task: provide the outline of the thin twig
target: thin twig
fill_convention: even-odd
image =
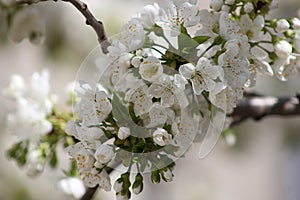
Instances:
[[[83,2],[80,0],[60,0],[62,1],[71,3],[77,10],[81,12],[81,14],[85,17],[86,21],[86,24],[91,26],[97,34],[99,45],[100,43],[103,53],[108,53],[108,49],[107,51],[108,46],[110,46],[110,43],[107,38],[105,32],[104,27],[102,22],[97,20],[88,8],[87,4]],[[25,4],[31,4],[48,1],[50,0],[41,0],[37,1],[31,0],[17,0],[17,2],[16,3],[20,5]],[[52,1],[56,1],[58,0],[54,0]]]

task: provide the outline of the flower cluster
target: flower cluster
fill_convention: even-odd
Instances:
[[[242,98],[244,89],[256,85],[257,74],[275,75],[281,80],[286,80],[295,73],[299,64],[297,54],[300,42],[299,19],[295,18],[288,20],[267,20],[267,14],[275,5],[270,1],[252,1],[236,0],[231,1],[211,0],[211,10],[199,10],[195,0],[181,1],[173,0],[162,6],[156,4],[146,6],[122,28],[120,36],[112,39],[105,60],[97,65],[102,69],[106,69],[98,84],[94,86],[81,81],[77,89],[80,99],[75,108],[75,119],[68,124],[67,133],[75,137],[79,142],[68,148],[69,153],[77,162],[78,169],[86,185],[92,187],[98,185],[106,190],[110,190],[110,181],[107,171],[116,163],[121,163],[126,170],[113,185],[118,199],[129,199],[131,195],[129,174],[137,170],[138,174],[131,188],[134,193],[139,193],[143,187],[141,173],[150,170],[152,183],[158,183],[162,179],[169,182],[173,176],[172,172],[175,160],[185,152],[197,134],[207,134],[203,142],[202,155],[206,155],[216,142],[225,122],[225,114],[232,112],[238,100]]]
[[[300,31],[300,22],[298,18],[268,20],[268,14],[275,6],[273,0],[211,0],[210,10],[198,10],[197,0],[169,0],[166,5],[155,4],[145,6],[127,23],[123,26],[119,36],[111,39],[107,54],[102,56],[97,65],[102,71],[97,84],[79,80],[75,88],[76,96],[73,119],[66,124],[64,137],[72,140],[66,149],[72,160],[76,162],[78,174],[87,187],[98,186],[106,191],[111,190],[112,186],[109,172],[116,167],[123,172],[113,185],[117,199],[131,199],[131,193],[138,194],[143,190],[143,172],[151,173],[151,182],[172,181],[175,161],[187,151],[196,137],[204,138],[201,142],[200,157],[207,155],[216,143],[225,126],[227,114],[233,111],[246,88],[255,86],[258,74],[275,76],[284,82],[299,71]],[[49,88],[43,77],[47,77],[47,73],[43,72],[42,76],[34,75],[32,79],[39,80],[38,88],[35,82],[26,88],[21,77],[14,77],[8,93],[17,99],[20,112],[9,116],[9,123],[21,130],[30,129],[33,135],[45,134],[54,129],[53,125],[57,115],[53,113],[52,105],[49,99]],[[235,138],[226,137],[230,143],[234,143]],[[136,172],[134,180],[130,176]],[[63,117],[64,121],[71,117]],[[36,126],[37,132],[32,131]],[[57,137],[53,145],[58,141]]]
[[[14,112],[8,113],[7,118],[7,124],[8,132],[12,135],[17,136],[17,142],[8,151],[8,156],[16,161],[21,166],[26,165],[28,176],[34,176],[43,171],[45,164],[49,163],[51,167],[56,167],[57,161],[56,149],[59,142],[64,142],[65,146],[72,144],[74,139],[65,137],[64,129],[66,121],[70,120],[71,117],[69,113],[63,112],[64,113],[58,112],[56,108],[54,95],[50,94],[50,82],[49,84],[50,72],[45,68],[41,73],[35,72],[27,82],[19,75],[12,75],[9,86],[3,90],[3,94],[14,101],[16,107]]]

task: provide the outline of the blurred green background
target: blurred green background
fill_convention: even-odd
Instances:
[[[181,159],[178,163],[175,172],[175,178],[173,182],[154,185],[147,183],[142,194],[132,199],[155,200],[289,200],[300,200],[300,115],[299,117],[287,118],[270,117],[259,122],[247,121],[234,129],[238,139],[236,146],[229,148],[222,139],[210,155],[202,160],[198,160],[198,153],[199,145],[195,144],[185,158]],[[37,46],[32,45],[26,40],[18,44],[9,42],[1,29],[0,34],[0,88],[7,87],[11,74],[18,73],[27,78],[35,71],[44,68],[49,68],[51,73],[51,91],[59,96],[60,102],[64,102],[66,95],[63,87],[75,79],[76,73],[84,59],[97,44],[96,36],[92,29],[85,25],[83,17],[71,5],[61,2],[48,2],[34,6],[41,10],[46,19],[47,33],[44,44]],[[0,100],[0,200],[67,200],[72,198],[57,190],[55,186],[56,180],[63,177],[62,169],[52,170],[48,169],[40,176],[30,179],[26,176],[25,171],[19,168],[15,162],[6,159],[5,150],[15,141],[13,137],[7,134],[5,130],[5,117],[7,113],[13,111],[13,103],[1,95]],[[134,15],[139,8],[154,1],[146,0],[86,0],[90,8],[98,19],[103,21],[107,35],[111,36],[118,33],[123,25]],[[300,92],[300,78],[296,77],[284,83],[269,77],[260,77],[255,91],[270,95],[293,95]],[[300,0],[282,0],[279,4],[279,8],[272,16],[287,17],[297,15],[300,4]],[[109,193],[97,192],[97,199],[114,199],[114,191]],[[201,8],[208,8],[209,1],[199,1]]]

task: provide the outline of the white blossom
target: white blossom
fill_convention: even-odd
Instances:
[[[77,199],[79,199],[85,194],[86,190],[84,185],[80,178],[72,177],[68,177],[60,180],[56,183],[56,186],[66,194],[71,195],[72,195]]]
[[[164,146],[170,144],[171,140],[172,140],[172,136],[164,129],[160,128],[157,128],[153,133],[153,139],[154,143],[160,146]]]
[[[45,22],[38,11],[38,10],[31,8],[24,8],[19,11],[14,15],[9,32],[9,37],[12,41],[17,42],[21,42],[24,38],[28,37],[31,42],[35,44],[37,44],[43,41],[43,37],[45,34]]]
[[[16,105],[16,111],[7,115],[7,124],[9,132],[17,136],[21,139],[29,139],[33,142],[36,142],[41,135],[49,133],[52,129],[52,125],[50,121],[48,121],[47,117],[52,111],[53,103],[50,96],[49,75],[49,71],[45,69],[40,73],[35,72],[31,77],[29,81],[25,82],[21,76],[17,75],[13,75],[11,78],[10,83],[8,88],[4,89],[3,93],[8,97],[12,97],[15,101]]]
[[[211,0],[210,2],[210,6],[213,10],[217,11],[221,10],[223,4],[223,0]]]
[[[92,170],[95,160],[93,155],[89,152],[83,142],[79,142],[74,145],[69,146],[66,148],[66,152],[73,158],[76,160],[78,169],[79,175],[83,175],[84,173],[89,172]]]
[[[139,72],[142,78],[147,81],[152,82],[154,82],[158,80],[163,73],[163,68],[160,62],[157,58],[153,56],[150,56],[143,60],[144,61],[140,64],[139,71]]]
[[[254,7],[252,2],[249,2],[245,4],[244,7],[244,11],[247,13],[249,13],[253,11]]]
[[[217,66],[213,66],[207,58],[201,57],[198,61],[196,67],[191,64],[185,64],[181,66],[180,65],[179,71],[181,75],[187,79],[191,80],[194,92],[197,96],[201,94],[203,90],[208,91],[212,90],[213,89],[215,85],[215,81],[214,81],[219,75],[220,77],[220,71]]]
[[[126,127],[120,127],[118,131],[117,135],[119,139],[123,140],[130,136],[131,132],[130,134],[130,129]]]
[[[176,74],[173,76],[175,77],[166,75],[162,77],[160,81],[156,83],[153,83],[149,88],[149,94],[154,97],[159,98],[161,98],[161,104],[166,107],[171,107],[174,103],[178,102],[180,106],[184,108],[188,105],[188,101],[187,98],[184,93],[185,85],[188,82],[180,75]]]
[[[171,2],[170,1],[166,10],[161,10],[161,13],[159,17],[156,21],[156,24],[167,30],[171,30],[171,36],[175,37],[179,35],[180,35],[180,33],[181,25],[185,25],[183,26],[188,27],[194,26],[199,22],[200,18],[197,14],[198,10],[196,5],[190,4],[189,2],[185,2],[179,5],[177,5]]]
[[[138,18],[140,19],[141,23],[142,24],[144,28],[152,28],[155,24],[155,22],[158,17],[160,13],[160,9],[158,5],[159,4],[154,3],[153,5],[147,5],[141,9],[138,13]]]
[[[275,28],[276,32],[281,33],[285,32],[286,31],[290,28],[290,26],[289,22],[285,19],[281,19],[276,22],[276,26]]]
[[[148,86],[144,84],[134,86],[138,88],[133,88],[126,93],[125,100],[134,103],[134,111],[136,116],[140,116],[143,114],[148,113],[150,108],[152,104],[152,100],[148,93]]]
[[[200,23],[202,26],[197,30],[195,35],[198,36],[208,36],[214,38],[218,36],[218,34],[213,31],[216,30],[219,28],[219,22],[218,17],[219,19],[219,14],[217,13],[212,13],[207,10],[204,9],[199,11]]]
[[[101,145],[97,148],[95,153],[94,156],[97,161],[103,164],[105,164],[109,162],[113,158],[115,153],[114,152],[113,148],[111,146],[103,144],[104,145]]]
[[[253,20],[251,20],[248,14],[244,14],[246,15],[242,15],[240,19],[240,23],[239,24],[242,31],[248,37],[249,41],[256,42],[260,41],[262,39],[263,35],[262,28],[263,30],[264,24],[264,17],[260,15],[256,16],[257,17]]]
[[[229,13],[231,8],[229,5],[222,5],[221,11],[222,10],[224,12]]]
[[[125,46],[128,52],[129,51],[135,50],[141,47],[142,47],[143,43],[144,43],[145,35],[144,31],[143,26],[138,18],[134,18],[124,25],[121,31],[120,36],[120,42],[125,45]]]
[[[123,188],[123,182],[121,182],[115,181],[114,184],[113,188],[116,193],[121,192],[121,191]]]
[[[300,19],[296,17],[295,17],[291,19],[291,24],[293,29],[300,29]]]
[[[291,44],[284,40],[280,40],[282,41],[277,42],[274,47],[274,50],[275,52],[278,57],[286,59],[287,58],[291,55],[292,51],[292,47]]]
[[[253,87],[256,83],[257,72],[264,74],[264,75],[273,76],[274,73],[273,70],[268,61],[268,53],[262,49],[256,46],[255,46],[250,50],[251,54],[252,62],[250,65],[250,72],[249,83],[245,86],[249,87]]]
[[[169,169],[164,170],[162,171],[162,175],[167,182],[169,182],[173,180],[173,174],[171,170]]]
[[[274,62],[273,66],[275,73],[275,74],[279,79],[279,80],[283,81],[287,81],[291,76],[295,76],[297,73],[297,68],[299,65],[299,58],[294,58],[294,57],[290,59],[278,59]]]
[[[128,200],[130,199],[126,196],[128,195],[122,195],[120,191],[119,193],[116,194],[116,200]]]
[[[142,190],[142,185],[138,185],[137,187],[133,188],[133,193],[136,195],[140,194]]]
[[[151,107],[149,111],[150,122],[148,126],[149,127],[156,127],[156,126],[165,124],[165,123],[167,119],[167,113],[164,107],[158,103],[154,103]]]

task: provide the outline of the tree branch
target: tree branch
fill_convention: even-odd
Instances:
[[[60,0],[62,1],[71,3],[85,18],[86,20],[86,24],[91,26],[97,34],[99,45],[100,43],[103,53],[108,53],[108,51],[107,49],[110,44],[106,36],[103,24],[100,20],[99,22],[90,11],[88,8],[87,4],[83,2],[80,0]],[[31,0],[17,0],[17,4],[31,4],[41,2],[50,1],[48,0],[40,0],[36,2],[37,1]],[[52,1],[56,1],[58,0],[54,0]]]
[[[233,126],[239,124],[247,119],[251,118],[255,120],[260,120],[267,116],[275,115],[280,116],[291,116],[300,115],[300,94],[293,97],[289,96],[274,97],[270,96],[266,96],[258,95],[254,93],[246,94],[243,99],[238,102],[237,106],[232,113],[227,116],[234,118],[234,122],[230,125]]]

